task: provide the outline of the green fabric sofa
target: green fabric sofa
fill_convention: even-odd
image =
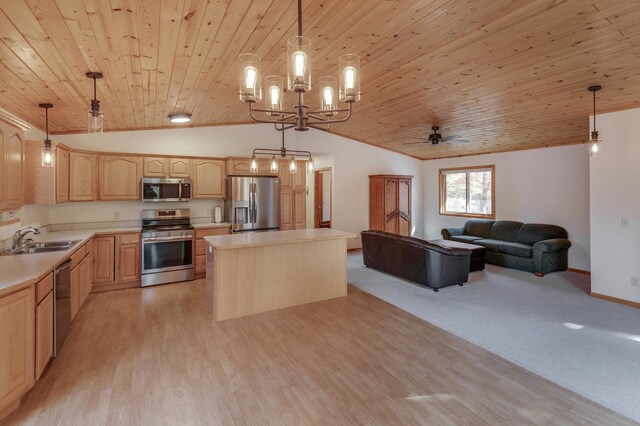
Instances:
[[[538,277],[550,272],[567,270],[568,264],[568,250],[571,245],[566,230],[560,226],[541,224],[528,224],[512,221],[499,221],[480,219],[474,219],[466,222],[463,227],[442,229],[442,235],[444,239],[480,245],[486,248],[485,262],[535,273]]]

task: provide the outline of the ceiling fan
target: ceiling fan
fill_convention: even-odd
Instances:
[[[441,142],[453,142],[466,143],[470,141],[463,139],[457,135],[452,135],[444,137],[438,132],[440,126],[432,126],[433,133],[429,134],[427,139],[422,139],[417,142],[404,143],[407,144],[413,144],[429,142],[435,146]]]

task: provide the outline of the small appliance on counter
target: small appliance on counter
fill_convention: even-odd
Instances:
[[[192,280],[194,279],[195,237],[193,227],[190,222],[190,209],[168,209],[164,210],[142,210],[142,257],[141,286],[146,286]]]
[[[227,198],[225,202],[225,216],[231,224],[232,233],[242,232],[275,230],[280,230],[280,178],[268,176],[227,176]]]

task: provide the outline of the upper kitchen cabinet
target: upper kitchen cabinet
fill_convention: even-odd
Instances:
[[[2,158],[0,161],[0,170],[2,170],[2,188],[0,191],[0,210],[12,210],[20,208],[24,203],[24,175],[23,171],[24,153],[24,137],[21,129],[0,121],[0,155]]]
[[[97,199],[96,192],[96,172],[97,156],[94,154],[74,152],[69,152],[69,192],[68,197],[69,201],[93,201]]]
[[[144,157],[143,162],[143,177],[153,177],[162,178],[168,176],[169,168],[169,158],[157,157]]]
[[[205,159],[192,159],[192,172],[191,176],[193,181],[193,185],[192,198],[199,199],[224,199],[225,195],[225,164],[224,160]]]
[[[140,198],[140,181],[142,177],[143,167],[143,161],[142,157],[130,156],[119,156],[101,155],[99,158],[99,200],[136,200]]]
[[[183,158],[169,158],[169,176],[176,178],[186,178],[190,177],[191,173],[191,160]]]
[[[143,162],[143,173],[144,177],[153,177],[162,178],[166,177],[179,178],[187,178],[191,176],[191,159],[185,158],[150,157],[144,157]]]
[[[69,201],[70,165],[70,151],[59,146],[56,149],[55,174],[55,203],[63,203]]]
[[[277,175],[277,171],[276,173],[271,172],[270,167],[271,160],[268,158],[258,158],[257,161],[258,168],[256,172],[251,172],[250,168],[251,160],[250,158],[228,158],[226,161],[226,165],[227,175],[250,175],[254,174],[265,175]]]

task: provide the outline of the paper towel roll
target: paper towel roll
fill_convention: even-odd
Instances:
[[[220,206],[216,206],[214,216],[214,222],[217,223],[222,223],[222,217],[221,208]]]

